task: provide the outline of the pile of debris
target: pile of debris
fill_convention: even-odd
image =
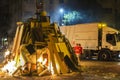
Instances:
[[[73,71],[79,71],[77,63],[77,59],[71,46],[69,42],[61,32],[57,23],[50,23],[50,16],[47,16],[46,12],[41,9],[42,8],[37,8],[36,13],[37,14],[36,18],[31,18],[27,20],[29,21],[23,22],[18,22],[17,25],[18,25],[17,28],[13,44],[12,49],[11,48],[10,52],[11,53],[7,52],[6,58],[4,62],[5,63],[3,68],[2,69],[2,70],[10,75],[36,75],[41,76],[45,74],[57,74],[55,75],[64,74]],[[39,5],[43,7],[43,0],[41,0],[41,2]]]
[[[41,76],[47,73],[51,74],[55,74],[60,75],[58,74],[63,74],[67,73],[71,71],[79,71],[78,68],[77,63],[77,59],[71,46],[69,42],[60,32],[57,28],[58,26],[54,23],[51,27],[50,25],[50,30],[51,30],[48,34],[46,30],[43,26],[44,31],[45,29],[43,36],[47,34],[47,38],[44,38],[44,41],[40,41],[36,38],[40,36],[42,36],[37,34],[38,32],[37,28],[33,28],[33,24],[31,26],[30,31],[29,29],[26,33],[26,29],[30,26],[26,26],[22,23],[19,23],[17,29],[16,34],[14,40],[13,46],[10,52],[6,52],[6,58],[4,62],[4,66],[1,70],[5,72],[10,74],[8,75],[36,75]],[[37,37],[33,36],[31,38],[31,35],[37,35]],[[34,29],[37,30],[35,32],[31,31]],[[51,34],[51,31],[56,31],[52,33]],[[31,20],[30,24],[31,23],[33,23]],[[35,22],[34,22],[35,25],[37,23]],[[48,26],[47,29],[49,28]],[[27,36],[26,34],[27,32]],[[28,35],[29,33],[29,37]],[[33,40],[34,38],[34,42]]]

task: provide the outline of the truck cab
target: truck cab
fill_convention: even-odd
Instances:
[[[102,38],[101,42],[102,40],[101,45],[101,49],[99,49],[99,54],[98,59],[103,60],[113,60],[119,58],[120,58],[120,35],[119,31],[113,28],[109,27],[105,27],[103,28],[102,29],[102,35],[101,33],[102,37]]]

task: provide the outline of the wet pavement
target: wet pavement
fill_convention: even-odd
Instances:
[[[81,63],[82,67],[83,68],[81,68],[83,72],[82,73],[83,77],[84,75],[84,79],[83,80],[120,80],[120,62],[117,62],[114,61],[112,62],[113,61],[109,62],[105,61],[107,62],[95,61],[82,61]],[[92,77],[93,75],[93,79]],[[89,79],[88,78],[89,76]]]
[[[120,62],[108,62],[94,61],[90,61],[84,60],[86,61],[81,61],[81,67],[78,68],[81,68],[81,72],[73,72],[66,74],[62,74],[58,76],[54,75],[47,75],[46,77],[46,75],[41,77],[37,76],[15,76],[13,77],[12,75],[12,77],[5,75],[1,72],[0,75],[0,80],[120,80]]]
[[[0,72],[0,80],[120,80],[120,62],[114,61],[108,61],[110,62],[104,61],[106,62],[102,61],[96,61],[90,60],[92,61],[87,60],[83,60],[79,63],[82,65],[78,68],[81,69],[81,72],[73,72],[66,74],[62,74],[58,76],[56,75],[46,75],[39,77],[41,76],[9,76],[1,71]],[[0,55],[0,62],[2,63],[3,58]],[[1,64],[0,64],[1,67],[3,65]]]

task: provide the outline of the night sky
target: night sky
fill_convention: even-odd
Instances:
[[[75,0],[73,4],[73,0],[70,0],[68,4],[67,3],[67,8],[69,8],[73,10],[79,11],[82,15],[80,16],[85,16],[83,20],[79,20],[81,21],[77,23],[81,23],[92,22],[97,21],[95,22],[99,21],[97,22],[101,21],[101,16],[103,12],[102,6],[96,1],[98,0]]]
[[[102,1],[102,3],[105,3],[106,0],[69,0],[68,3],[65,4],[65,8],[72,10],[75,10],[80,11],[83,16],[85,16],[84,19],[79,21],[78,23],[82,23],[95,22],[101,22],[103,20],[103,16],[106,10],[107,12],[107,9],[103,8],[102,5],[97,1]],[[7,0],[0,0],[0,29],[1,27],[0,32],[2,34],[6,32],[10,29],[10,23],[12,19],[11,18],[11,13],[5,11],[9,10],[9,9],[8,5],[9,6],[8,2],[10,1]],[[114,1],[112,0],[108,1],[111,3],[111,1]],[[108,9],[108,12],[112,12],[110,11]],[[112,25],[111,23],[110,25]],[[109,17],[108,18],[109,20]]]

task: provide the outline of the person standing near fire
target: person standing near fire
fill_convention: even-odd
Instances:
[[[82,49],[81,44],[76,44],[74,48],[74,51],[76,55],[78,61],[78,65],[80,65],[80,58],[82,54],[83,48]]]

